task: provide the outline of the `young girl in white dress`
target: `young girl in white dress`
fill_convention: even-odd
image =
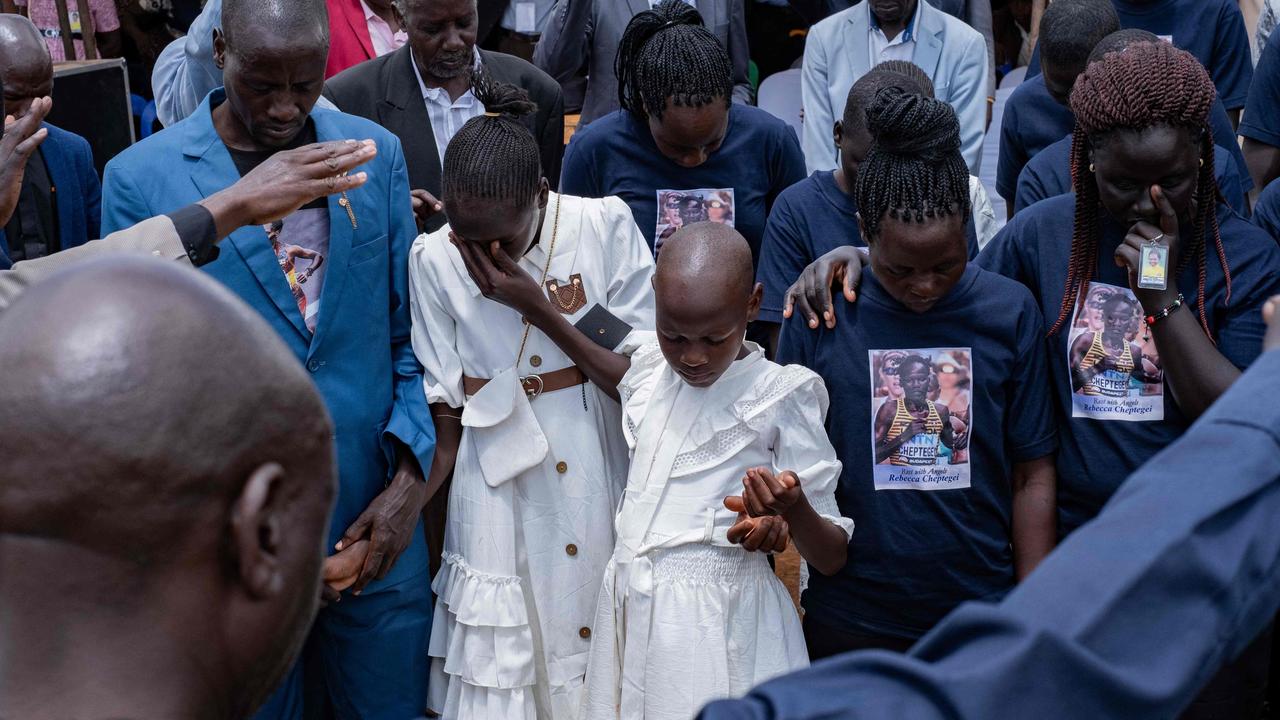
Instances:
[[[740,234],[723,224],[703,223],[683,228],[664,243],[655,280],[658,340],[636,351],[620,385],[625,433],[633,458],[617,523],[617,546],[607,568],[596,616],[583,717],[589,720],[688,720],[708,701],[743,694],[758,683],[809,664],[800,622],[791,598],[760,551],[782,549],[789,533],[801,555],[820,572],[831,574],[843,567],[853,522],[841,516],[833,494],[841,468],[823,427],[828,397],[820,377],[800,366],[780,366],[767,360],[758,346],[744,342],[746,327],[759,310],[762,288],[754,285],[750,249]]]
[[[451,223],[413,243],[409,266],[414,350],[425,369],[425,390],[436,421],[438,442],[428,490],[441,486],[452,470],[442,567],[432,584],[438,598],[431,639],[430,709],[451,720],[557,720],[574,717],[580,707],[598,591],[613,545],[612,521],[627,473],[627,453],[615,388],[630,364],[628,352],[653,337],[652,257],[626,205],[615,198],[592,200],[553,194],[542,176],[537,142],[517,118],[534,108],[521,91],[480,78],[473,90],[488,112],[467,122],[451,141],[444,160],[442,201]]]

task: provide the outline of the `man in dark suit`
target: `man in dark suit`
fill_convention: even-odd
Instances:
[[[45,123],[47,135],[39,148],[28,160],[16,212],[0,229],[0,252],[14,261],[41,257],[85,243],[99,234],[101,190],[90,147],[85,138]],[[0,67],[5,85],[4,114],[20,118],[26,114],[34,99],[50,95],[53,83],[52,63],[39,32],[27,17],[4,13],[0,18]]]
[[[371,119],[399,137],[403,147],[420,228],[430,233],[444,224],[444,217],[438,213],[444,147],[466,120],[485,112],[470,91],[470,74],[482,69],[496,80],[525,89],[539,110],[526,119],[540,146],[543,169],[553,187],[558,185],[563,148],[563,99],[560,87],[551,77],[520,58],[476,49],[479,21],[475,0],[407,0],[404,4],[405,25],[410,39],[406,47],[349,69],[327,81],[323,95],[345,112]]]

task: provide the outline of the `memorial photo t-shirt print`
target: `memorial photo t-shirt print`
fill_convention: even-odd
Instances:
[[[657,221],[654,246],[656,251],[660,249],[663,242],[682,227],[700,222],[711,221],[734,227],[734,188],[708,189],[678,190],[663,189],[657,191]]]
[[[1071,385],[1072,416],[1104,420],[1141,421],[1158,421],[1164,418],[1163,376],[1156,344],[1142,333],[1142,309],[1131,289],[1095,282],[1090,284],[1084,306],[1074,314],[1067,346],[1067,360]]]
[[[874,462],[873,473],[876,490],[938,490],[970,487],[969,444],[973,421],[970,394],[973,381],[972,353],[970,348],[931,348],[927,349],[869,350],[871,378],[871,438]]]

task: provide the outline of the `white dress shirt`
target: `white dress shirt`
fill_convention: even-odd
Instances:
[[[430,119],[439,157],[442,167],[449,142],[459,129],[469,120],[484,113],[484,107],[469,89],[455,100],[451,99],[446,89],[426,87],[415,60],[412,64],[423,95],[425,105]],[[481,63],[479,50],[473,48],[474,56],[474,69],[479,70]]]
[[[873,13],[871,17],[871,23],[868,30],[870,58],[870,67],[874,67],[880,63],[891,60],[912,61],[915,47],[915,28],[919,14],[918,10],[911,19],[909,24],[892,40],[888,38],[879,25]]]

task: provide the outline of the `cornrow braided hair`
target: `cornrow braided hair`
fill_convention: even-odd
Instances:
[[[539,147],[530,130],[519,119],[534,112],[538,109],[523,89],[494,80],[483,70],[472,77],[472,92],[485,109],[485,114],[468,120],[449,142],[443,163],[442,200],[459,197],[506,200],[524,203],[531,201],[539,192],[542,175]]]
[[[659,5],[632,18],[621,38],[615,61],[620,106],[642,121],[651,114],[660,120],[669,99],[674,106],[700,107],[719,100],[727,107],[731,101],[734,83],[732,65],[727,53],[713,34],[704,27],[702,18],[696,9],[681,0],[664,0]]]
[[[868,234],[877,237],[883,217],[887,216],[903,222],[923,223],[928,219],[959,214],[967,221],[971,211],[968,168],[961,154],[960,127],[953,109],[947,103],[890,86],[880,90],[867,114],[873,143],[859,170],[855,190],[856,201]]]
[[[867,120],[867,109],[871,107],[880,91],[887,87],[897,87],[905,92],[918,94],[928,97],[934,97],[933,84],[919,67],[910,62],[892,60],[878,64],[853,84],[846,98],[842,120],[843,125],[849,132],[859,128],[865,128]]]
[[[1207,72],[1192,55],[1165,42],[1140,42],[1091,64],[1076,82],[1069,102],[1076,118],[1072,144],[1071,179],[1076,191],[1075,220],[1065,291],[1059,315],[1049,331],[1050,337],[1061,330],[1075,306],[1083,307],[1098,260],[1100,201],[1096,180],[1089,168],[1089,150],[1106,141],[1113,130],[1139,130],[1159,125],[1188,128],[1202,134],[1201,163],[1194,195],[1197,209],[1191,232],[1186,236],[1178,263],[1178,273],[1195,261],[1198,269],[1197,312],[1203,331],[1213,339],[1207,321],[1205,302],[1207,240],[1210,236],[1225,277],[1226,301],[1230,303],[1231,275],[1217,220],[1216,208],[1222,197],[1215,179],[1213,137],[1207,119],[1217,91]]]

